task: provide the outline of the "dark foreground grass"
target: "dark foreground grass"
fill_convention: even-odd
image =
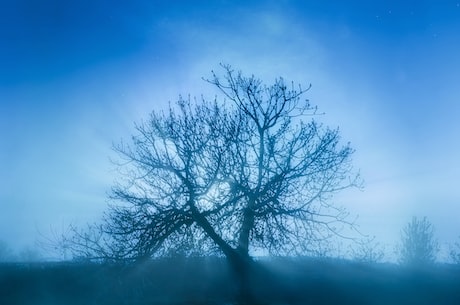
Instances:
[[[0,265],[0,304],[67,305],[77,304],[112,305],[131,304],[136,305],[159,304],[234,304],[238,294],[237,286],[225,261],[220,258],[176,258],[151,261],[133,265],[111,264],[65,263],[5,264]],[[254,266],[249,284],[253,295],[259,304],[352,304],[356,305],[419,304],[460,304],[460,270],[459,266],[439,265],[428,268],[410,269],[388,264],[360,264],[346,261],[299,258],[293,259],[280,258],[268,260],[261,260]]]

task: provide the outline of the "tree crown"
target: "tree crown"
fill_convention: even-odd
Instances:
[[[270,253],[283,254],[313,250],[315,242],[323,240],[333,234],[338,234],[340,225],[349,224],[347,211],[330,203],[331,196],[342,189],[358,185],[358,176],[352,172],[351,157],[353,151],[348,143],[341,144],[338,129],[330,129],[313,120],[317,110],[301,97],[309,90],[286,83],[281,77],[269,87],[253,76],[247,77],[223,64],[223,77],[214,73],[206,81],[219,89],[225,99],[210,101],[203,99],[199,101],[181,98],[166,111],[152,112],[149,120],[136,126],[137,133],[130,144],[121,143],[114,148],[122,159],[121,166],[124,179],[113,187],[111,197],[117,202],[112,204],[100,231],[106,238],[98,237],[96,249],[107,255],[123,258],[148,257],[180,250],[189,253],[218,251],[229,257],[233,255],[249,256],[251,251],[264,250]],[[87,235],[82,239],[87,242],[92,239]]]

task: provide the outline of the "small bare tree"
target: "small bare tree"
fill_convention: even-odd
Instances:
[[[460,242],[456,242],[452,248],[451,246],[450,253],[450,257],[453,263],[458,264],[460,265]]]
[[[5,262],[14,260],[14,256],[13,252],[6,242],[2,240],[0,240],[0,262]]]
[[[361,240],[357,240],[355,245],[352,247],[350,247],[350,252],[352,259],[357,260],[355,261],[366,263],[376,263],[380,262],[384,259],[385,255],[385,249],[380,243],[375,241],[375,237],[367,237]]]
[[[401,240],[400,253],[400,261],[402,264],[414,266],[421,266],[434,263],[439,249],[438,243],[434,236],[434,230],[433,226],[426,217],[419,219],[417,217],[413,217],[411,221],[403,228]]]

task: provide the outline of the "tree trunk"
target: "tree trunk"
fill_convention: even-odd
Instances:
[[[221,250],[227,258],[230,267],[233,273],[235,281],[237,282],[238,294],[238,304],[257,304],[256,299],[253,294],[251,282],[251,270],[253,267],[254,262],[249,255],[248,250],[249,233],[254,221],[254,217],[253,213],[245,215],[242,228],[239,239],[242,240],[237,249],[232,248],[219,234],[217,234],[206,218],[198,211],[194,205],[191,205],[192,214],[196,222],[216,244]]]
[[[254,214],[253,207],[255,203],[254,198],[249,198],[248,206],[245,208],[243,216],[242,226],[239,233],[238,246],[238,252],[243,256],[249,256],[249,241],[250,233],[254,226]]]
[[[249,208],[245,211],[244,216],[244,218],[242,224],[238,241],[238,250],[241,254],[241,255],[245,256],[249,255],[249,240],[250,232],[252,228],[254,223],[254,218],[253,213]]]
[[[237,301],[239,305],[248,304],[257,304],[257,299],[254,294],[253,290],[252,273],[253,268],[255,263],[249,255],[244,255],[237,250],[234,250],[232,254],[227,257],[230,267],[233,273],[233,276],[237,286]]]

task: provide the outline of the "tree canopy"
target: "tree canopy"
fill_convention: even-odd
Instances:
[[[213,100],[181,98],[164,111],[154,111],[146,121],[136,125],[136,133],[129,143],[122,142],[114,147],[120,157],[119,167],[123,178],[116,183],[111,192],[112,203],[103,223],[84,231],[75,231],[72,240],[72,247],[79,256],[122,259],[134,259],[164,255],[179,251],[188,255],[195,253],[222,253],[229,259],[248,258],[259,250],[274,254],[304,253],[314,250],[315,243],[340,232],[340,227],[348,223],[346,210],[331,203],[332,196],[339,191],[357,184],[359,177],[352,169],[351,158],[353,150],[348,143],[341,143],[339,130],[326,127],[316,121],[317,111],[303,96],[309,90],[277,78],[272,85],[266,85],[253,75],[248,77],[226,65],[222,65],[223,75],[214,73],[206,82],[216,87],[221,94]]]

